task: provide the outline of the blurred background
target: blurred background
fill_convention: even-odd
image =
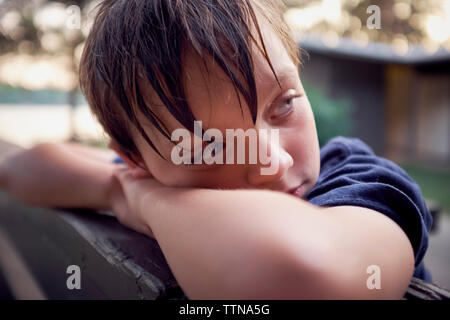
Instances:
[[[434,282],[450,289],[450,0],[283,0],[287,7],[285,18],[304,53],[301,76],[315,114],[321,145],[335,135],[357,136],[373,148],[376,153],[399,163],[419,184],[431,208],[438,213],[425,263],[432,273]],[[106,136],[91,114],[77,84],[77,69],[84,42],[94,18],[97,0],[66,1],[34,0],[0,0],[0,139],[24,147],[30,147],[39,142],[60,141],[73,141],[105,147]]]

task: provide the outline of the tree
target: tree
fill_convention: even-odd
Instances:
[[[73,113],[76,103],[76,97],[78,90],[78,61],[82,50],[82,46],[89,31],[89,27],[93,17],[93,8],[98,1],[86,0],[60,0],[56,1],[48,0],[0,0],[0,55],[11,53],[32,55],[38,57],[43,55],[56,57],[65,56],[70,62],[69,70],[74,75],[68,86],[68,102],[71,112],[71,139],[76,140],[76,134],[74,128]]]

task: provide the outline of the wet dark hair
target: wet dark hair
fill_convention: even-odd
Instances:
[[[254,123],[257,115],[257,97],[252,56],[252,43],[256,45],[267,60],[278,82],[278,80],[267,54],[258,23],[255,9],[269,22],[284,44],[291,58],[298,68],[300,62],[299,49],[290,36],[287,26],[284,22],[282,4],[275,0],[104,0],[100,5],[90,33],[86,41],[80,65],[80,86],[93,112],[105,130],[124,153],[132,160],[142,158],[132,137],[133,128],[140,133],[151,147],[161,156],[161,154],[149,138],[137,116],[137,111],[141,112],[162,134],[170,140],[170,134],[144,97],[144,93],[149,84],[173,117],[189,130],[193,132],[195,118],[187,101],[183,76],[183,62],[186,49],[190,46],[204,59],[206,54],[210,55],[230,79],[237,93],[241,93],[247,103]],[[254,29],[259,40],[254,37]],[[238,96],[242,111],[241,100]]]

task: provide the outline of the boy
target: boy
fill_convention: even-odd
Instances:
[[[93,111],[111,138],[110,148],[122,157],[113,163],[114,155],[78,145],[41,145],[11,157],[2,166],[0,172],[3,188],[25,202],[42,206],[94,208],[113,211],[122,223],[157,240],[175,277],[190,299],[221,299],[401,299],[413,275],[430,280],[423,265],[431,219],[418,187],[398,166],[376,155],[358,139],[337,138],[330,141],[320,152],[313,115],[298,74],[299,59],[296,45],[289,36],[279,6],[272,0],[128,0],[103,2],[85,47],[80,69],[80,84]],[[195,120],[202,121],[203,128],[211,128],[223,134],[229,129],[255,130],[266,129],[278,133],[276,144],[262,134],[257,137],[267,147],[270,163],[250,163],[246,156],[244,163],[207,164],[203,161],[187,161],[176,165],[173,160],[175,142],[170,137],[176,129],[184,128],[195,133]],[[199,159],[193,133],[191,142],[180,146],[192,159]],[[209,154],[217,159],[236,150],[219,141],[225,147]],[[275,174],[261,174],[261,169],[277,162]],[[373,285],[369,280],[371,270],[376,270],[380,280]],[[117,164],[122,158],[128,165]],[[252,148],[247,140],[245,150]]]

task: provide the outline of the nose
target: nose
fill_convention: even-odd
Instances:
[[[293,166],[294,161],[291,155],[277,143],[267,143],[265,149],[268,151],[264,152],[267,154],[265,164],[261,163],[260,154],[258,156],[258,160],[257,164],[249,165],[247,175],[247,179],[249,184],[256,187],[274,182],[283,178],[287,172],[289,168]],[[262,148],[260,144],[259,149]]]

